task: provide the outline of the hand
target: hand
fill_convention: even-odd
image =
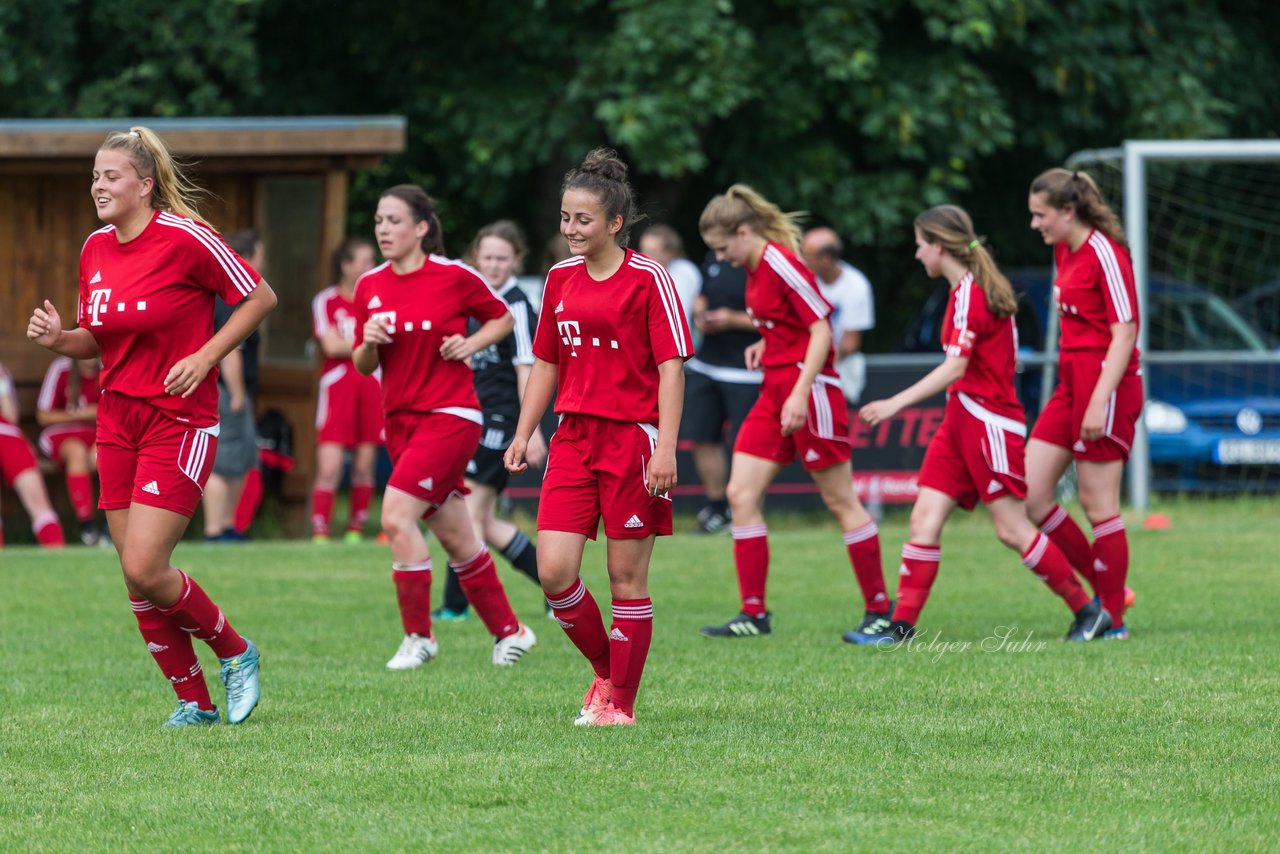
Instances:
[[[515,475],[521,474],[529,467],[524,461],[526,449],[528,444],[527,440],[517,435],[512,441],[504,454],[504,465],[509,473]]]
[[[764,352],[765,342],[761,340],[747,347],[745,351],[745,365],[748,370],[756,370],[760,369]]]
[[[391,343],[393,328],[385,324],[379,318],[370,318],[363,326],[363,339],[365,343],[375,346]]]
[[[655,450],[648,464],[646,475],[646,486],[651,495],[656,496],[665,495],[677,482],[676,457],[674,451],[667,451]]]
[[[1091,401],[1087,406],[1082,420],[1080,436],[1085,441],[1096,441],[1102,438],[1105,428],[1105,417],[1106,403]]]
[[[528,464],[537,468],[542,468],[546,463],[548,452],[548,447],[539,427],[534,430],[529,440],[526,450],[526,455]]]
[[[808,395],[802,395],[792,392],[784,402],[780,416],[782,435],[789,436],[805,425],[807,417],[808,401]]]
[[[439,350],[441,358],[451,361],[463,361],[470,358],[475,351],[469,339],[464,336],[456,334],[446,337],[443,341]]]
[[[887,400],[876,400],[863,405],[858,412],[859,418],[868,425],[875,426],[894,417],[901,410]]]
[[[211,364],[207,363],[197,355],[193,354],[180,360],[169,369],[164,382],[166,392],[171,395],[180,395],[184,398],[190,397],[206,376],[211,368]]]
[[[702,321],[699,328],[705,334],[716,334],[731,329],[732,311],[724,307],[703,312]]]
[[[63,328],[59,313],[49,300],[44,300],[44,307],[35,309],[29,321],[27,337],[36,343],[48,348],[54,347],[60,339],[63,332]]]
[[[245,408],[245,396],[243,392],[238,393],[233,391],[229,393],[229,402],[230,408],[233,413],[239,413]]]

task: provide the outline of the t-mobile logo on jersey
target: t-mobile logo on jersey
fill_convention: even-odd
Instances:
[[[87,309],[90,317],[90,326],[102,326],[101,314],[107,310],[111,293],[111,289],[96,289],[92,290]]]
[[[371,319],[383,325],[389,335],[394,334],[396,325],[396,311],[392,310],[393,311],[376,312],[371,315]]]
[[[563,344],[571,348],[571,355],[577,356],[576,348],[583,343],[580,326],[577,321],[557,321],[558,330]],[[603,344],[599,337],[591,337],[588,343],[594,347],[607,346],[615,350],[619,349],[618,340],[610,339]]]

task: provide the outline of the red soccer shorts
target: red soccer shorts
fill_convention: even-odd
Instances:
[[[440,412],[420,413],[410,412],[389,415],[386,422],[387,446],[394,467],[387,484],[432,506],[424,516],[429,516],[453,495],[464,496],[470,491],[464,485],[464,469],[478,446],[482,428],[480,424],[456,415]]]
[[[61,464],[62,460],[60,451],[63,444],[70,440],[78,440],[90,449],[94,446],[96,439],[96,425],[88,424],[67,423],[47,427],[40,433],[38,442],[41,452],[50,459]]]
[[[212,468],[217,448],[216,428],[193,428],[173,420],[148,402],[116,393],[104,393],[99,403],[97,423],[98,468],[100,483],[99,507],[104,510],[124,509],[134,503],[167,509],[190,518],[198,505]]]
[[[384,423],[380,384],[376,377],[361,375],[352,365],[341,365],[325,373],[320,379],[316,415],[317,443],[335,443],[351,450],[360,444],[382,444],[384,440]]]
[[[540,494],[537,529],[581,534],[595,540],[601,518],[608,539],[641,539],[655,535],[666,536],[672,534],[672,504],[669,495],[652,496],[646,485],[647,468],[657,441],[657,430],[652,426],[575,413],[565,413],[553,437]]]
[[[1034,424],[1031,437],[1071,450],[1076,460],[1099,461],[1127,460],[1132,446],[1137,420],[1143,408],[1143,388],[1140,374],[1126,375],[1112,394],[1106,407],[1104,436],[1097,441],[1085,441],[1079,436],[1084,413],[1103,366],[1098,354],[1086,351],[1064,351],[1059,358],[1059,378],[1056,390]]]
[[[818,471],[851,460],[847,406],[838,378],[819,375],[814,381],[809,398],[806,424],[789,436],[782,436],[780,418],[783,405],[800,374],[799,367],[766,368],[759,397],[741,426],[734,447],[734,453],[743,453],[787,465],[799,456],[806,471]]]
[[[972,510],[979,500],[988,503],[1009,495],[1022,501],[1026,495],[1024,460],[1026,425],[1021,421],[992,412],[962,392],[949,395],[943,421],[929,443],[917,480],[919,487],[928,487],[952,497],[964,510]]]
[[[29,442],[20,429],[15,425],[0,421],[0,475],[5,483],[12,484],[15,478],[27,470],[36,467],[37,463]]]

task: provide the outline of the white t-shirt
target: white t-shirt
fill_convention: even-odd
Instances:
[[[692,316],[694,299],[702,292],[702,274],[697,264],[685,258],[675,258],[666,267],[673,280],[686,316],[686,321],[690,328],[693,328]]]
[[[846,262],[838,261],[840,275],[834,283],[828,283],[819,276],[814,276],[824,297],[835,308],[830,316],[836,347],[846,331],[866,332],[874,327],[874,299],[871,285],[865,274]],[[865,358],[861,352],[855,352],[837,360],[836,367],[846,399],[851,403],[857,403],[865,386]]]

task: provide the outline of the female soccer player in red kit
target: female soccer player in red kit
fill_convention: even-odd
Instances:
[[[1078,583],[1064,555],[1028,521],[1024,501],[1026,490],[1023,461],[1026,420],[1014,388],[1017,342],[1014,315],[1018,306],[1012,288],[975,234],[970,216],[957,206],[945,205],[926,211],[915,220],[916,257],[931,277],[944,277],[951,287],[941,329],[945,362],[916,383],[888,399],[865,403],[858,415],[873,426],[946,389],[948,395],[944,419],[930,442],[918,477],[919,491],[910,520],[910,540],[903,548],[897,601],[890,626],[872,635],[849,631],[844,639],[859,644],[897,643],[911,637],[939,569],[941,529],[957,505],[969,511],[981,500],[989,508],[999,540],[1022,556],[1022,562],[1064,600],[1075,616],[1068,639],[1084,641],[1093,638],[1100,615],[1105,626],[1106,615]]]
[[[65,544],[64,535],[57,514],[52,508],[36,458],[30,443],[18,425],[20,415],[19,405],[13,378],[4,364],[0,361],[0,478],[12,487],[29,514],[32,522],[32,530],[40,546],[48,548],[62,548]],[[0,548],[4,544],[3,528],[0,524]]]
[[[350,500],[345,538],[350,542],[360,542],[373,492],[376,458],[384,427],[378,378],[360,374],[350,360],[357,328],[354,292],[356,281],[374,266],[373,243],[363,238],[348,238],[333,253],[334,284],[320,292],[313,300],[313,330],[324,356],[316,413],[317,439],[317,471],[312,493],[312,537],[315,542],[328,542],[335,493],[342,475],[344,450],[352,451]]]
[[[490,555],[473,528],[465,503],[464,470],[479,444],[483,419],[473,384],[470,356],[508,335],[514,324],[506,305],[470,267],[444,257],[443,239],[433,200],[419,187],[401,184],[382,193],[374,218],[377,243],[387,261],[360,278],[354,295],[357,328],[353,358],[356,368],[366,376],[381,367],[387,444],[394,466],[383,497],[381,521],[392,551],[394,581],[405,637],[386,667],[395,670],[417,668],[438,654],[430,617],[431,558],[417,523],[422,517],[443,546],[465,592],[495,640],[492,657],[495,665],[512,665],[537,643],[533,632],[515,617]],[[480,329],[466,336],[468,317],[481,321]]]
[[[1031,183],[1028,203],[1032,226],[1054,250],[1055,265],[1054,296],[1060,319],[1058,386],[1034,425],[1026,453],[1029,516],[1059,547],[1079,573],[1088,580],[1115,623],[1103,636],[1110,639],[1128,638],[1124,618],[1129,552],[1120,505],[1121,479],[1143,404],[1140,355],[1136,345],[1139,321],[1135,279],[1121,224],[1088,174],[1057,168],[1045,171]],[[1059,479],[1074,459],[1081,504],[1094,532],[1092,547],[1075,521],[1055,501],[1054,492]]]
[[[94,518],[92,474],[96,468],[95,425],[97,406],[101,395],[100,378],[100,365],[97,359],[75,361],[67,358],[57,358],[50,364],[38,397],[37,421],[42,428],[39,438],[39,447],[48,458],[55,461],[64,469],[68,494],[80,528],[80,539],[86,545],[98,544],[101,535]]]
[[[694,349],[672,278],[661,265],[623,246],[637,214],[625,164],[610,149],[590,152],[579,167],[567,173],[562,189],[560,229],[573,255],[549,270],[533,347],[535,358],[514,438],[504,457],[509,472],[522,473],[530,440],[555,390],[560,423],[552,440],[538,508],[538,558],[542,588],[559,624],[593,668],[594,676],[575,724],[601,726],[635,724],[634,705],[652,635],[653,608],[646,581],[655,537],[672,534],[672,506],[667,492],[676,482],[676,445],[683,404],[683,363]],[[602,517],[607,541],[607,566],[612,598],[612,624],[607,632],[598,606],[579,578],[586,540],[595,538]]]
[[[840,524],[848,555],[864,599],[865,612],[857,631],[871,633],[887,625],[891,603],[885,591],[877,526],[859,502],[852,484],[847,410],[833,362],[831,307],[820,294],[813,274],[796,256],[801,236],[791,216],[747,186],[738,183],[709,202],[698,223],[704,241],[718,259],[747,269],[746,308],[763,339],[746,350],[746,367],[765,371],[759,399],[741,426],[733,452],[728,493],[733,521],[734,556],[742,604],[740,613],[722,625],[704,626],[702,635],[714,637],[746,637],[770,634],[771,623],[764,596],[770,558],[763,509],[764,493],[783,467],[799,457],[820,491],[824,503]]]
[[[100,497],[143,639],[178,696],[178,707],[165,726],[178,727],[216,723],[220,716],[210,699],[190,636],[207,642],[221,661],[221,675],[227,690],[227,721],[241,723],[259,702],[258,650],[233,629],[223,613],[194,580],[170,564],[173,549],[184,533],[212,467],[219,429],[215,366],[255,328],[277,303],[273,290],[200,219],[192,200],[197,191],[185,178],[161,139],[144,126],[109,134],[95,156],[91,194],[103,227],[90,235],[81,251],[78,328],[66,329],[58,312],[48,301],[31,316],[27,337],[52,350],[78,360],[101,356],[103,392],[96,415]],[[214,295],[237,307],[221,331],[213,333]]]

